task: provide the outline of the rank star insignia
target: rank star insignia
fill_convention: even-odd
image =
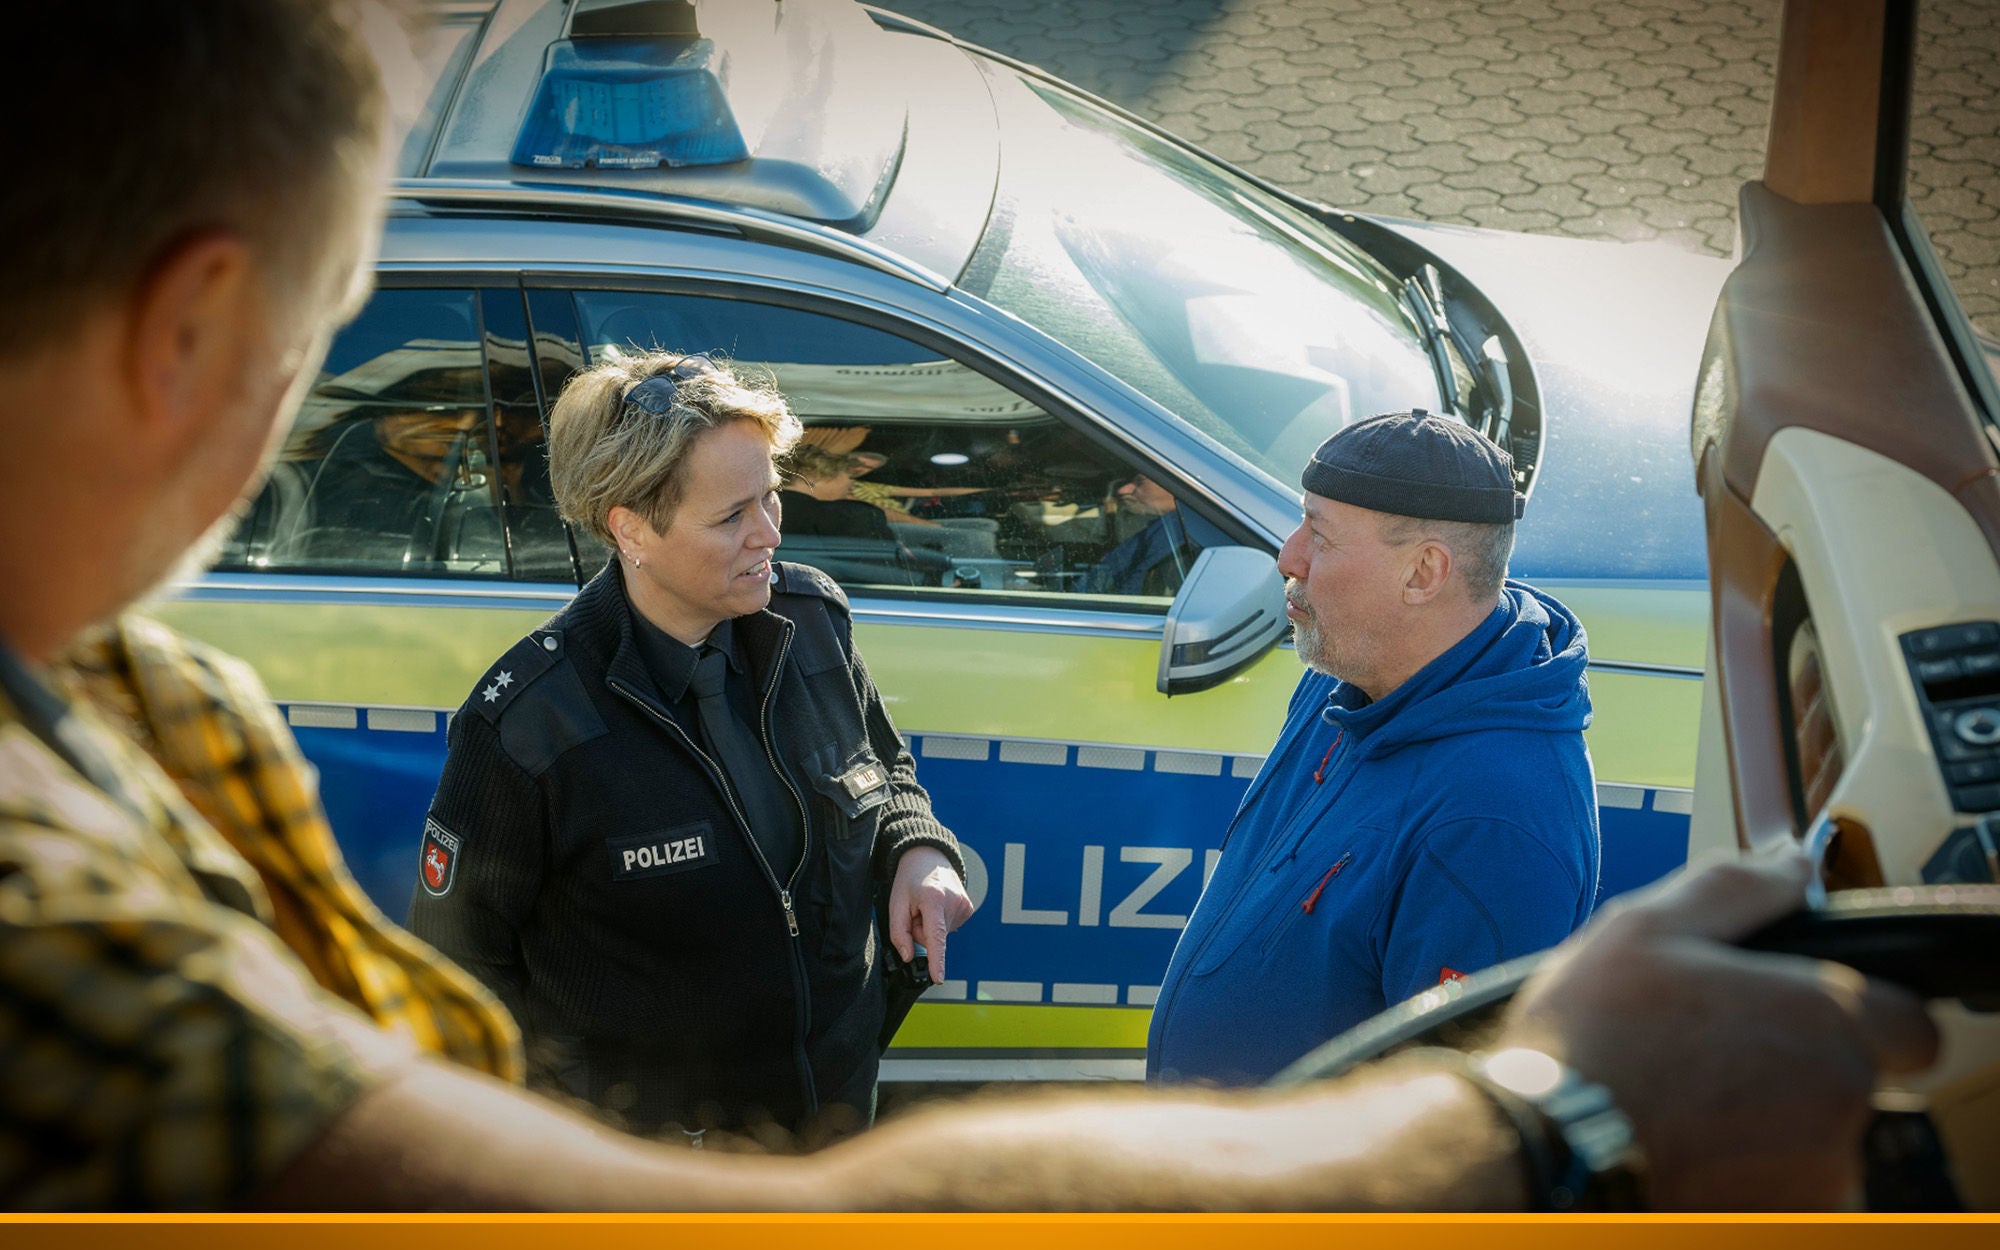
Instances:
[[[514,682],[510,671],[502,671],[497,676],[494,684],[496,688],[503,689],[509,686]]]
[[[500,694],[501,689],[500,684],[497,682],[483,690],[482,695],[485,701],[490,703],[496,701]]]

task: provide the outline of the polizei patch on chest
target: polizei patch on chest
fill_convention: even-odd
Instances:
[[[607,839],[612,881],[619,881],[677,873],[709,866],[717,862],[712,825],[704,822],[664,831]]]

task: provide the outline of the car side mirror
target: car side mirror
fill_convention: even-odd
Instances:
[[[1266,552],[1244,546],[1209,547],[1200,554],[1166,614],[1156,688],[1168,695],[1194,692],[1213,686],[1262,655],[1287,633],[1283,583],[1274,558]]]

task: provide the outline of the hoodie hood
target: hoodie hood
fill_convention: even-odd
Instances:
[[[1481,625],[1382,699],[1370,703],[1359,688],[1335,682],[1322,715],[1327,723],[1341,727],[1373,755],[1428,741],[1484,730],[1513,729],[1560,733],[1579,733],[1591,723],[1585,628],[1565,606],[1522,582],[1506,581],[1497,606]]]

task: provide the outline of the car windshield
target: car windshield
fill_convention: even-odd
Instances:
[[[962,288],[1036,326],[1286,483],[1323,438],[1357,417],[1418,406],[1442,407],[1437,376],[1394,276],[1347,241],[1254,185],[1074,96],[1000,66],[989,66],[1001,119],[1002,174],[991,219],[961,281]]]

